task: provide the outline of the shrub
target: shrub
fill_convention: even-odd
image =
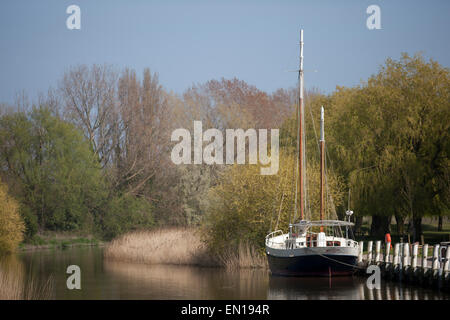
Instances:
[[[154,225],[154,221],[150,203],[144,199],[130,195],[119,195],[121,196],[116,196],[106,204],[102,217],[103,221],[98,224],[102,229],[101,232],[105,239],[109,240],[121,234],[131,231],[150,228]]]
[[[19,244],[23,239],[23,235],[25,227],[24,223],[19,213],[19,205],[15,199],[8,194],[6,186],[0,182],[0,253],[9,253],[14,251]]]

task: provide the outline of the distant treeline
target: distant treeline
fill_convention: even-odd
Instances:
[[[24,95],[13,105],[0,105],[0,184],[0,221],[22,220],[24,227],[12,228],[0,222],[0,243],[12,233],[22,234],[31,240],[37,232],[49,230],[94,233],[108,240],[127,231],[170,225],[201,226],[205,238],[213,249],[222,249],[229,244],[238,244],[242,239],[261,247],[266,232],[275,226],[284,227],[293,211],[293,170],[296,136],[295,121],[296,88],[281,89],[269,94],[238,80],[212,80],[200,85],[194,85],[181,95],[169,92],[160,86],[157,75],[146,69],[141,80],[130,68],[119,71],[110,66],[80,66],[71,67],[59,81],[56,89],[51,89],[34,103],[29,103]],[[406,219],[413,221],[415,237],[421,235],[421,218],[426,215],[443,217],[449,214],[449,167],[450,81],[449,70],[431,60],[427,62],[420,56],[404,56],[398,61],[388,59],[379,72],[357,87],[339,88],[329,96],[313,90],[306,94],[306,128],[312,211],[316,208],[315,187],[318,176],[316,134],[321,104],[325,107],[329,196],[336,208],[337,216],[343,217],[347,192],[351,188],[351,207],[355,213],[358,228],[364,216],[372,216],[371,234],[380,235],[388,231],[390,218],[394,215],[401,229]],[[170,161],[171,132],[178,127],[192,130],[193,120],[202,120],[204,129],[211,128],[281,128],[280,172],[274,176],[256,175],[256,165],[213,166],[209,165],[175,165]],[[327,214],[334,214],[330,206]]]

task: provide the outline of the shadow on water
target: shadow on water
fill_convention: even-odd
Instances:
[[[367,299],[371,300],[386,299],[390,300],[411,299],[449,299],[449,296],[433,290],[416,287],[407,287],[383,281],[380,290],[369,290],[365,283],[367,279],[359,277],[335,277],[331,279],[324,278],[271,277],[267,271],[257,270],[243,270],[236,272],[228,272],[220,268],[203,268],[184,266],[158,265],[150,265],[109,261],[103,259],[103,247],[80,247],[63,250],[45,250],[20,253],[19,257],[26,270],[25,274],[31,274],[35,277],[45,279],[52,275],[54,280],[53,295],[56,299],[215,299],[318,299],[350,299],[354,300]],[[66,270],[69,265],[79,265],[81,270],[81,290],[68,290],[66,284],[67,277]]]

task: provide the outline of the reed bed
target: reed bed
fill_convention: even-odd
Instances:
[[[105,258],[110,260],[128,262],[151,264],[193,265],[204,267],[224,267],[228,270],[235,270],[245,268],[267,268],[267,262],[266,257],[253,247],[247,243],[241,243],[236,250],[229,249],[220,254],[211,254],[204,242],[201,241],[201,237],[196,229],[188,229],[173,228],[169,229],[161,229],[150,231],[133,232],[122,236],[112,241],[105,249]]]
[[[172,228],[170,229],[161,229],[150,231],[133,232],[122,236],[112,241],[105,249],[105,258],[110,260],[151,264],[195,265],[204,266],[216,266],[217,262],[211,258],[206,247],[195,230],[189,229]]]
[[[232,271],[240,269],[244,269],[257,268],[268,269],[268,265],[266,257],[257,250],[257,249],[246,242],[241,242],[236,250],[227,250],[223,253],[218,256],[219,259],[222,264],[227,270]]]
[[[52,299],[53,293],[53,278],[49,277],[47,281],[44,282],[38,281],[31,275],[27,281],[24,281],[24,277],[20,269],[7,271],[0,266],[0,300],[47,300]]]

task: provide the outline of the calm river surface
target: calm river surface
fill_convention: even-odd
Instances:
[[[357,299],[450,299],[448,294],[412,286],[405,286],[383,281],[381,290],[369,290],[365,284],[365,278],[357,277],[334,277],[330,282],[328,278],[295,278],[273,277],[267,272],[256,270],[247,270],[231,273],[218,268],[203,268],[180,266],[154,265],[143,265],[108,261],[103,259],[103,247],[78,247],[64,250],[54,249],[18,253],[15,263],[19,266],[16,270],[22,270],[25,279],[32,277],[36,281],[45,281],[51,276],[54,282],[53,295],[54,299]],[[67,277],[66,270],[69,265],[78,265],[81,269],[81,290],[67,290],[66,283]]]

